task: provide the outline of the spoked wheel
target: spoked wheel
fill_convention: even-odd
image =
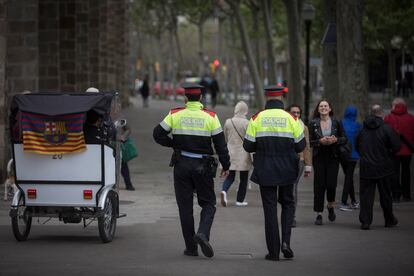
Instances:
[[[104,211],[103,216],[99,217],[98,220],[98,225],[100,237],[102,241],[102,242],[107,243],[112,241],[114,237],[116,228],[117,214],[117,203],[116,198],[113,192],[109,192],[107,197],[105,201],[104,207]]]
[[[12,223],[12,227],[13,233],[17,241],[26,241],[28,236],[30,232],[32,221],[32,217],[29,216],[29,213],[27,209],[23,204],[24,203],[23,196],[20,196],[18,204],[17,215],[12,217],[11,219]]]

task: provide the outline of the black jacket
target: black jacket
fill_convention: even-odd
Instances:
[[[306,145],[306,141],[304,137],[295,143],[294,139],[286,137],[272,136],[265,136],[263,137],[256,137],[256,142],[252,142],[245,138],[243,142],[244,149],[248,152],[255,152],[253,161],[254,169],[251,178],[252,181],[262,186],[277,186],[290,185],[297,179],[299,167],[298,166],[299,162],[298,153],[303,151]],[[282,101],[276,100],[271,100],[266,103],[265,109],[284,109]]]
[[[390,175],[394,173],[393,164],[393,155],[400,149],[401,143],[399,138],[392,128],[383,122],[382,118],[375,116],[368,116],[363,123],[363,127],[357,135],[356,138],[356,149],[360,154],[360,177],[366,179],[378,179]]]
[[[310,122],[308,127],[309,131],[309,135],[310,145],[313,149],[312,150],[312,156],[314,157],[318,155],[319,149],[323,147],[332,150],[333,155],[338,158],[337,152],[338,145],[342,145],[347,143],[348,141],[346,136],[342,125],[337,119],[331,118],[332,123],[331,130],[331,135],[337,136],[337,143],[330,145],[324,145],[320,144],[319,139],[323,137],[320,122],[320,118],[315,118]]]

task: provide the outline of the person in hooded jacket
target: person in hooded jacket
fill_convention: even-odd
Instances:
[[[346,135],[352,147],[352,152],[350,156],[347,160],[340,160],[341,165],[344,172],[345,176],[342,195],[340,210],[345,211],[351,211],[359,208],[359,203],[356,201],[354,187],[354,172],[359,156],[358,152],[355,149],[355,139],[356,135],[361,128],[361,124],[356,121],[357,115],[357,109],[353,106],[348,106],[345,111],[343,120],[341,122],[343,126]],[[348,203],[348,195],[351,200],[350,206]]]
[[[365,230],[369,230],[373,219],[373,207],[375,195],[375,187],[378,186],[380,198],[380,204],[383,211],[385,222],[385,227],[392,227],[398,224],[398,220],[394,217],[392,208],[391,185],[393,178],[394,171],[393,160],[393,155],[400,149],[401,143],[397,135],[389,125],[385,124],[382,118],[383,114],[382,108],[378,105],[374,105],[371,110],[371,114],[364,120],[363,127],[356,137],[356,149],[360,155],[360,213],[359,217],[361,224],[361,229]]]
[[[401,140],[401,148],[396,154],[394,162],[395,170],[395,179],[392,186],[392,194],[394,202],[399,202],[402,195],[404,201],[411,201],[410,180],[411,179],[410,172],[410,168],[411,156],[414,151],[414,116],[407,112],[407,107],[405,101],[401,98],[397,98],[393,100],[391,113],[384,117],[384,122],[391,126],[398,134]]]
[[[223,184],[221,195],[221,205],[226,208],[227,204],[227,193],[235,179],[236,171],[240,171],[240,182],[237,194],[236,206],[247,206],[249,203],[244,201],[248,182],[248,174],[252,164],[251,155],[244,150],[243,145],[243,140],[245,136],[247,127],[249,122],[246,117],[248,110],[248,105],[243,101],[241,101],[236,104],[234,111],[234,116],[226,121],[224,125],[224,134],[226,139],[230,157],[230,171]]]

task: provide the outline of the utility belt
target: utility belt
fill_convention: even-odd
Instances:
[[[218,166],[218,162],[216,158],[210,155],[193,153],[185,151],[175,150],[172,155],[171,160],[169,165],[170,167],[174,167],[183,157],[186,158],[190,158],[199,159],[202,161],[204,169],[205,169],[206,176],[215,178]]]

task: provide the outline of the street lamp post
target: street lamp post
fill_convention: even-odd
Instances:
[[[304,3],[302,12],[302,16],[304,20],[305,24],[306,38],[306,56],[305,89],[305,105],[304,109],[305,117],[305,123],[308,124],[309,122],[309,113],[310,91],[309,81],[310,67],[310,35],[311,23],[315,16],[315,10],[311,3]]]

